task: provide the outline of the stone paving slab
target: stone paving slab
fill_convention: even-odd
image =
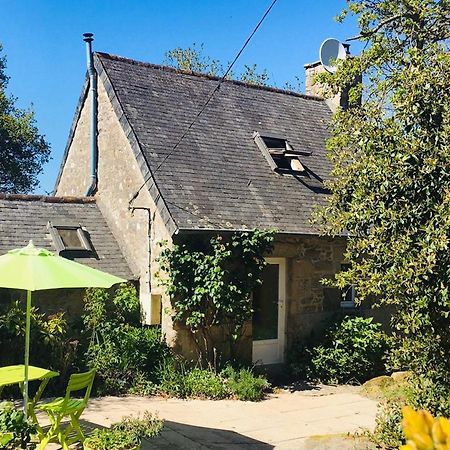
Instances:
[[[124,415],[143,413],[147,409],[165,420],[165,426],[161,435],[144,445],[143,449],[249,449],[347,450],[364,450],[370,448],[365,442],[356,444],[353,439],[346,437],[346,433],[352,433],[362,428],[373,429],[375,422],[376,402],[358,394],[359,387],[320,387],[316,390],[291,392],[281,391],[258,403],[227,400],[220,401],[168,399],[157,397],[146,398],[133,396],[123,397],[108,397],[91,399],[88,407],[82,417],[89,426],[108,426],[113,422],[119,421]],[[59,448],[52,444],[48,450]]]

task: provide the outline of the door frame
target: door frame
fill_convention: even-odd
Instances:
[[[263,361],[263,365],[276,364],[284,363],[285,357],[285,339],[286,317],[286,258],[278,257],[270,257],[265,258],[266,264],[275,264],[279,266],[278,289],[278,339],[259,340],[257,341],[252,340],[252,361],[255,363],[261,360],[260,356],[256,361],[254,357],[255,351],[255,346],[257,349],[257,355],[263,354],[265,350],[270,352],[270,348],[276,346],[277,350],[277,357],[275,360],[268,362]]]

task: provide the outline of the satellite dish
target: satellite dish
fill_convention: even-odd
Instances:
[[[344,46],[341,42],[336,39],[332,38],[328,38],[321,44],[319,54],[320,61],[325,69],[326,70],[331,73],[335,73],[337,69],[335,60],[345,60],[347,56],[346,50]]]

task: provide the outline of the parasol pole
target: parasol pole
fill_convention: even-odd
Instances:
[[[24,411],[25,419],[29,418],[28,417],[28,383],[29,361],[30,339],[30,332],[31,322],[30,318],[31,314],[31,291],[29,290],[27,291],[26,314],[26,319],[25,342],[25,357],[24,380],[24,390],[23,394],[24,400]]]

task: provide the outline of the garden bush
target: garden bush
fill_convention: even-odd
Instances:
[[[233,367],[229,366],[222,371],[222,376],[226,378],[227,387],[230,393],[239,400],[248,401],[258,401],[263,399],[266,393],[270,388],[270,384],[264,376],[260,375],[255,375],[251,370],[243,368],[237,371]]]
[[[403,441],[403,437],[401,425],[402,411],[406,404],[403,400],[396,399],[384,400],[379,404],[373,433],[369,432],[368,435],[371,441],[381,448],[398,449]]]
[[[159,434],[163,426],[163,421],[146,411],[143,418],[130,416],[125,417],[119,422],[112,425],[110,429],[95,429],[85,441],[84,448],[89,450],[128,450],[140,447],[142,439],[149,439]]]
[[[206,369],[194,368],[186,374],[185,379],[186,392],[188,396],[195,397],[202,397],[212,399],[222,399],[228,396],[228,392],[223,380],[215,371]]]
[[[185,366],[185,362],[181,359],[177,358],[167,358],[160,362],[156,374],[158,386],[160,392],[167,395],[181,398],[185,398],[188,394],[186,383],[186,378],[187,370]]]
[[[30,337],[31,341],[30,364],[51,369],[60,372],[60,377],[49,385],[49,389],[60,389],[66,384],[69,373],[72,368],[77,366],[79,359],[78,345],[79,341],[70,335],[68,324],[63,313],[48,315],[41,313],[37,307],[31,307]],[[25,303],[17,300],[7,304],[3,304],[0,313],[0,366],[23,363],[24,357],[26,310]]]
[[[199,368],[187,369],[185,364],[182,361],[174,359],[168,359],[160,366],[158,374],[158,387],[161,392],[168,395],[182,398],[191,397],[218,399],[233,397],[239,400],[256,401],[263,399],[266,393],[270,389],[270,385],[266,378],[261,375],[255,375],[252,370],[243,368],[237,370],[230,366],[228,366],[219,373],[212,369],[203,369]]]
[[[328,383],[360,383],[372,377],[385,373],[384,361],[388,348],[388,337],[381,330],[381,325],[373,322],[372,318],[352,317],[345,317],[343,321],[331,327],[326,333],[322,343],[314,347],[309,351],[311,359],[311,375],[315,378]]]
[[[36,448],[30,444],[32,434],[36,433],[36,427],[31,422],[26,420],[24,413],[20,410],[16,409],[12,402],[4,402],[0,404],[0,448],[7,450],[9,449]]]
[[[132,388],[136,389],[136,379],[142,381],[143,377],[150,381],[155,381],[158,366],[169,354],[168,348],[163,341],[159,328],[145,327],[141,325],[141,316],[139,300],[135,288],[129,284],[123,284],[116,290],[112,292],[100,289],[89,289],[86,294],[85,301],[85,313],[83,317],[85,329],[85,338],[88,342],[88,347],[85,354],[86,364],[89,368],[95,368],[97,372],[98,392],[106,394],[119,394],[128,392]]]

